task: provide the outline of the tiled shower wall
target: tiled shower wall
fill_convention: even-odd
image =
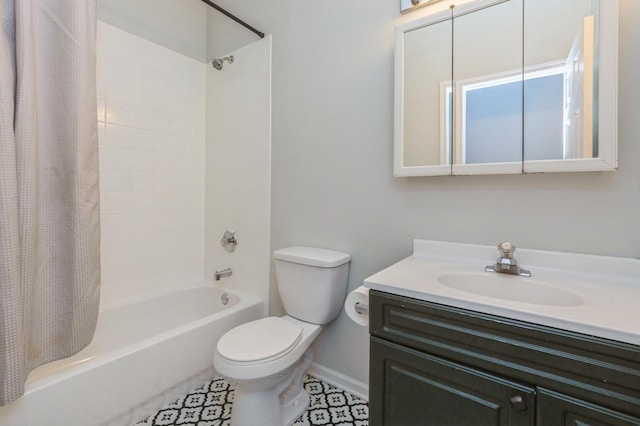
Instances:
[[[188,285],[203,279],[204,229],[205,124],[205,65],[199,62],[99,21],[98,30],[98,110],[100,153],[102,252],[102,305],[111,305],[173,287]]]
[[[207,279],[211,279],[215,270],[231,267],[234,275],[222,279],[219,284],[262,299],[265,303],[265,314],[269,299],[270,240],[271,75],[271,36],[232,52],[234,59],[233,65],[225,62],[223,69],[219,71],[207,64],[207,74],[206,197],[205,227],[206,231],[205,258],[205,271]],[[218,243],[226,229],[235,231],[239,244],[233,253],[226,252]]]

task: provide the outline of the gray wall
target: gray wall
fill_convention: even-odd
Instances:
[[[207,62],[214,58],[220,57],[259,39],[257,35],[236,23],[221,13],[199,0],[98,0],[99,19],[114,26],[202,62]],[[262,27],[270,17],[271,13],[256,13],[256,8],[246,2],[239,4],[232,1],[222,1],[214,0],[215,3],[261,31],[265,31]],[[258,7],[270,7],[270,2],[266,1]]]
[[[98,15],[99,19],[109,24],[200,61],[206,62],[207,36],[207,12],[208,6],[198,0],[98,0]]]
[[[372,0],[365,2],[324,1],[303,3],[281,0],[273,2],[273,22],[268,29],[273,33],[272,249],[296,244],[313,245],[347,251],[353,255],[348,288],[356,288],[369,275],[410,254],[412,238],[419,238],[485,244],[510,240],[520,247],[622,256],[640,257],[640,111],[640,1],[622,0],[620,17],[619,170],[615,172],[459,177],[392,178],[393,95],[393,26],[415,16],[416,12],[400,17],[398,1]],[[320,337],[314,347],[317,362],[366,383],[368,372],[367,331],[351,323],[343,313]],[[272,288],[273,306],[277,306],[277,292]]]
[[[209,60],[223,56],[260,39],[256,34],[235,22],[228,17],[211,7],[207,6],[207,57]],[[245,17],[244,9],[238,8],[236,2],[223,1],[213,0],[213,2],[245,22],[259,31],[267,33],[263,27],[266,17],[271,16],[260,13],[257,17],[254,9]]]

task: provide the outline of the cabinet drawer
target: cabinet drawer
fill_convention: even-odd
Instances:
[[[484,426],[533,426],[535,419],[535,390],[530,387],[445,360],[396,345],[373,337],[371,341],[370,387],[371,391],[370,406],[370,425],[375,426],[417,426],[422,425],[445,426],[465,425]]]
[[[370,294],[370,332],[373,336],[468,365],[472,365],[480,369],[527,383],[535,383],[545,388],[575,396],[585,401],[600,404],[605,402],[609,408],[640,417],[640,348],[636,346],[482,313],[422,301],[372,290]]]
[[[640,418],[634,417],[564,395],[559,393],[544,389],[538,389],[537,411],[538,425],[586,426],[636,426],[640,425]]]

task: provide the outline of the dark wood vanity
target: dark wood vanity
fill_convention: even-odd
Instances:
[[[473,426],[494,425],[541,426],[570,425],[575,426],[640,425],[640,346],[582,334],[541,325],[371,290],[370,295],[370,426]]]

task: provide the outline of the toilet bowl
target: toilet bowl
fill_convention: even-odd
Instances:
[[[280,317],[268,317],[242,324],[226,333],[218,342],[214,359],[214,367],[229,383],[235,390],[231,422],[232,426],[287,426],[293,424],[308,407],[309,397],[303,387],[304,375],[312,361],[311,344],[323,329],[323,325],[332,321],[340,311],[346,292],[350,255],[320,248],[292,247],[274,252],[278,287],[287,315]]]
[[[235,390],[232,422],[233,426],[253,425],[278,426],[291,424],[308,408],[309,400],[302,387],[305,372],[312,360],[310,345],[323,328],[319,325],[306,323],[291,317],[269,317],[241,325],[220,338],[214,358],[214,366],[217,372],[224,376]],[[271,341],[266,341],[271,337],[276,337]]]

